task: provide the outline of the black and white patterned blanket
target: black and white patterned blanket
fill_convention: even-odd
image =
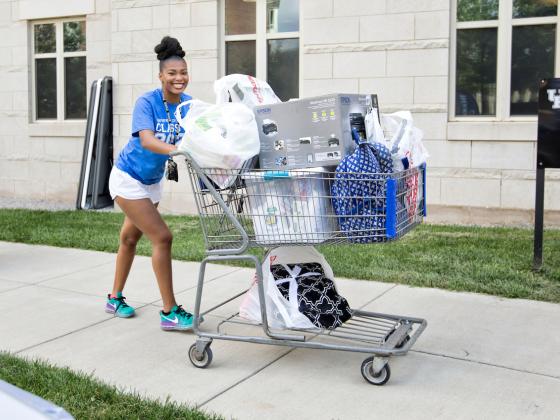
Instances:
[[[303,314],[317,327],[327,329],[335,329],[350,318],[352,314],[348,303],[345,298],[337,293],[333,280],[326,277],[323,268],[320,263],[307,263],[303,264],[279,264],[270,266],[278,289],[284,298],[292,302],[297,299],[299,311]]]

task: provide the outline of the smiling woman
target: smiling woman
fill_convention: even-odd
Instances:
[[[119,154],[110,176],[109,185],[111,196],[126,215],[121,230],[113,288],[107,298],[106,311],[118,317],[127,318],[134,315],[134,309],[127,304],[122,294],[136,251],[136,244],[144,233],[152,244],[152,264],[163,301],[163,310],[160,315],[160,325],[163,330],[177,329],[184,330],[192,328],[193,316],[176,303],[173,289],[171,259],[172,234],[157,209],[162,194],[165,165],[168,161],[167,178],[177,181],[176,173],[172,176],[176,166],[169,156],[183,136],[182,129],[175,119],[175,111],[180,103],[192,98],[184,93],[189,81],[187,64],[184,58],[185,53],[177,39],[167,36],[153,49],[159,61],[159,78],[162,87],[146,93],[139,98],[134,107],[130,140]]]

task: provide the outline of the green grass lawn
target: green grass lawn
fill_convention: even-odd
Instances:
[[[330,263],[336,276],[396,283],[461,291],[484,293],[513,298],[523,298],[555,302],[560,302],[560,230],[545,230],[543,271],[536,273],[532,271],[533,243],[533,233],[531,229],[515,228],[492,228],[422,225],[400,240],[385,244],[322,246],[318,247]],[[116,252],[118,245],[118,234],[123,218],[123,214],[110,212],[59,211],[55,212],[12,209],[0,209],[0,240],[105,251]],[[203,238],[197,217],[183,216],[164,216],[174,235],[173,258],[179,260],[200,261],[204,256]],[[143,238],[138,247],[138,255],[150,255],[150,243]]]
[[[44,362],[35,360],[31,361],[0,352],[0,379],[45,399],[63,408],[77,419],[187,419],[191,420],[216,419],[221,418],[189,407],[169,401],[164,402],[147,399],[136,394],[131,394],[104,384],[87,375],[73,372],[65,368],[56,367]]]

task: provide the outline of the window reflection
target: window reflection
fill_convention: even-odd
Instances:
[[[457,35],[457,62],[456,101],[456,115],[496,115],[496,81],[497,47],[497,28],[485,28],[483,29],[476,29],[458,30]]]
[[[57,97],[56,74],[56,58],[46,58],[44,59],[36,59],[36,115],[37,119],[57,119]]]
[[[516,18],[532,17],[553,16],[557,16],[557,0],[513,0],[513,17]]]
[[[228,41],[226,44],[226,74],[232,74],[237,73],[250,75],[256,77],[255,41]]]
[[[556,30],[555,25],[541,25],[537,26],[519,26],[513,27],[512,38],[511,102],[510,115],[536,115],[538,107],[538,92],[540,79],[554,77],[555,45]]]
[[[85,28],[86,22],[85,21],[81,21],[77,22],[64,22],[63,28],[64,52],[86,51],[86,43],[85,36],[86,32]]]
[[[457,21],[461,22],[472,21],[493,20],[498,18],[499,6],[499,0],[458,0],[457,9]]]
[[[52,53],[56,52],[56,39],[55,24],[39,24],[34,26],[34,35],[35,53]]]
[[[69,57],[65,59],[65,119],[86,119],[86,98],[87,94],[86,85],[86,57]]]
[[[225,0],[225,35],[252,34],[256,33],[256,1],[246,0]]]
[[[270,33],[285,32],[292,32],[299,31],[299,0],[267,0],[267,30]]]
[[[278,97],[283,101],[299,97],[299,39],[277,39],[268,41],[268,49],[267,78],[268,82]]]

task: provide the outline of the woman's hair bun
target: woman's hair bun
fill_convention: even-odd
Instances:
[[[154,51],[157,55],[158,60],[162,61],[174,56],[182,58],[185,56],[185,52],[177,39],[169,36],[165,36],[158,45],[154,48]]]

